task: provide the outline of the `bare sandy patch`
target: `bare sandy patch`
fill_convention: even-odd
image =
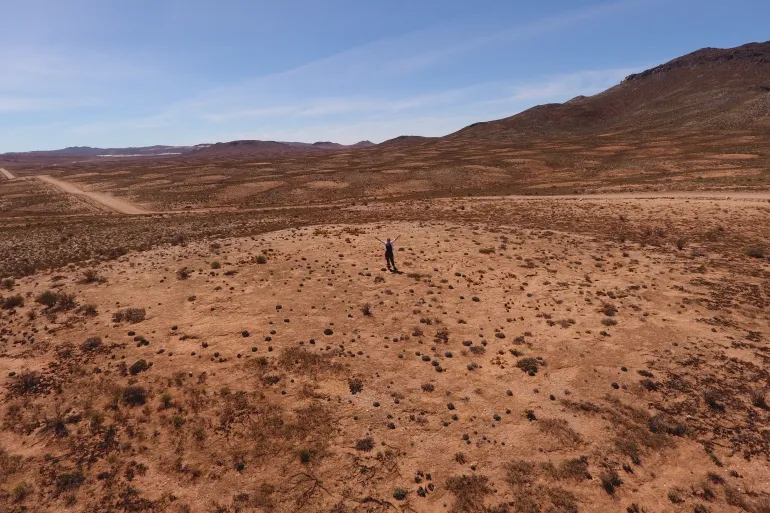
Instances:
[[[617,151],[628,150],[633,149],[633,146],[627,145],[608,145],[604,146],[600,146],[596,148],[597,150],[602,151]]]
[[[742,176],[758,176],[763,172],[758,169],[741,169],[729,168],[727,169],[721,169],[709,171],[702,171],[697,173],[697,176],[704,178],[730,178]],[[670,180],[675,181],[682,181],[691,180],[693,177],[686,175],[671,177]]]
[[[150,188],[156,186],[168,185],[174,183],[170,180],[166,179],[158,179],[152,180],[146,182],[142,182],[134,187],[139,188]]]
[[[186,181],[190,183],[213,183],[220,182],[229,178],[227,175],[221,174],[209,174],[211,175],[195,176],[191,177]]]
[[[246,183],[228,186],[218,193],[217,196],[223,199],[234,200],[245,198],[257,194],[279,187],[286,183],[282,181],[263,181],[259,182]]]
[[[725,160],[749,160],[758,158],[758,155],[754,154],[740,153],[733,154],[719,154],[708,156],[712,159]]]
[[[350,185],[349,183],[329,180],[318,180],[309,182],[304,186],[314,189],[343,189],[349,187]]]
[[[377,189],[377,194],[386,194],[388,195],[401,193],[422,192],[431,190],[431,186],[430,181],[418,179],[411,179],[395,184],[390,184]]]

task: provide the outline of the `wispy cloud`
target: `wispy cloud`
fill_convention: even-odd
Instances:
[[[187,109],[188,114],[198,112],[201,119],[218,123],[224,123],[246,119],[255,120],[276,117],[289,117],[295,119],[320,117],[343,114],[351,114],[360,115],[378,112],[393,113],[440,105],[446,105],[460,101],[475,89],[489,87],[490,83],[484,85],[434,92],[426,94],[397,97],[391,97],[380,95],[351,95],[336,97],[325,97],[309,98],[278,105],[247,108],[238,100],[229,99],[234,104],[225,106],[220,100],[219,105],[220,109],[217,113]]]
[[[388,63],[379,70],[395,73],[405,73],[429,67],[448,59],[493,45],[530,39],[544,34],[553,33],[575,25],[596,19],[639,5],[642,0],[618,0],[563,12],[556,15],[533,21],[490,33],[466,38],[460,41],[409,55],[404,58]]]
[[[336,140],[350,143],[366,138],[377,141],[403,134],[444,135],[476,121],[506,117],[538,103],[563,101],[577,95],[593,94],[616,83],[633,69],[583,70],[556,76],[541,76],[525,81],[512,79],[509,73],[483,77],[475,84],[462,77],[440,88],[435,80],[421,80],[443,66],[453,66],[456,60],[503,49],[510,51],[525,47],[524,42],[640,5],[644,0],[619,0],[564,12],[548,17],[495,30],[472,24],[450,23],[429,27],[403,35],[378,40],[275,73],[270,73],[239,81],[227,82],[195,92],[193,88],[166,88],[163,97],[157,84],[169,78],[160,66],[88,50],[71,51],[30,47],[0,47],[0,113],[39,113],[78,108],[79,116],[57,119],[63,128],[57,135],[72,144],[119,144],[186,143],[243,138],[311,140]],[[38,129],[41,133],[52,119],[37,119],[24,130],[15,125],[3,133],[0,124],[0,139],[26,142]],[[25,139],[14,138],[13,133],[25,133]],[[92,116],[86,107],[99,107]]]
[[[421,95],[394,97],[359,97],[319,98],[293,103],[239,110],[237,103],[230,105],[228,113],[216,114],[180,108],[154,116],[111,122],[101,122],[78,125],[69,129],[82,137],[126,129],[156,131],[181,124],[183,115],[187,123],[198,127],[207,139],[176,141],[171,142],[190,143],[245,139],[298,140],[304,141],[327,140],[350,143],[366,138],[376,142],[405,134],[436,136],[446,135],[474,122],[507,117],[539,103],[562,102],[579,95],[592,95],[616,84],[634,70],[626,68],[614,68],[603,70],[589,70],[516,82],[496,81]]]
[[[625,77],[637,70],[637,68],[614,68],[602,70],[587,70],[559,76],[546,77],[538,81],[519,84],[512,87],[512,94],[503,98],[488,100],[484,104],[503,104],[508,103],[531,104],[541,102],[559,102],[579,96],[590,96],[616,85]]]
[[[460,129],[474,122],[497,119],[515,114],[538,103],[563,102],[579,95],[588,96],[593,95],[617,84],[635,69],[625,68],[613,68],[604,70],[589,70],[516,83],[504,82],[493,82],[411,98],[371,101],[359,104],[352,116],[339,120],[324,119],[317,123],[305,124],[296,128],[267,129],[219,132],[219,140],[253,138],[267,138],[309,141],[330,139],[346,143],[354,143],[364,137],[377,142],[405,134],[432,136],[442,136]]]
[[[0,113],[13,114],[15,121],[24,115],[37,116],[46,115],[50,116],[76,114],[81,116],[96,112],[97,108],[114,108],[125,95],[125,86],[156,78],[160,75],[153,68],[115,57],[92,51],[67,52],[60,49],[10,45],[0,45]]]
[[[381,82],[421,72],[456,57],[496,45],[510,45],[605,16],[640,4],[643,0],[619,0],[564,12],[553,16],[486,33],[480,27],[444,26],[431,27],[399,36],[378,40],[285,70],[256,77],[236,83],[225,84],[205,90],[166,107],[163,112],[197,112],[200,119],[215,122],[258,117],[268,114],[310,117],[356,111],[370,101],[379,102],[382,98],[362,98],[361,91],[381,90]],[[292,101],[292,106],[285,107],[286,100]]]
[[[155,67],[118,56],[80,48],[67,50],[61,48],[21,46],[3,44],[0,48],[0,90],[11,90],[28,92],[46,90],[64,91],[80,90],[128,81],[132,83],[157,78],[163,71]]]
[[[37,97],[0,96],[0,112],[46,112],[70,109],[80,109],[92,107],[97,107],[104,104],[102,100],[85,98],[59,98]]]

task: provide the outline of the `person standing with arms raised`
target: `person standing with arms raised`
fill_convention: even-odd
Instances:
[[[387,241],[385,242],[377,238],[378,241],[382,243],[385,247],[385,253],[386,263],[388,270],[397,271],[394,259],[394,244],[396,240],[400,237],[400,235],[393,239],[387,238]]]

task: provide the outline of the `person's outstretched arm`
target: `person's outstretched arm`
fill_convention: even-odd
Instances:
[[[385,244],[385,242],[384,242],[378,238],[376,237],[374,238],[383,244]]]
[[[400,239],[400,235],[398,236],[394,239],[393,240],[394,243],[399,237]]]

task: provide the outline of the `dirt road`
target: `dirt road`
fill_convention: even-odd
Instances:
[[[11,180],[15,179],[15,176],[9,171],[4,168],[0,168],[0,175],[4,176],[6,179]]]
[[[649,191],[634,191],[632,192],[610,192],[590,194],[558,195],[512,195],[490,196],[474,196],[474,198],[487,200],[503,198],[521,200],[635,200],[733,200],[758,201],[770,201],[770,192],[722,191],[663,191],[659,192]]]
[[[71,183],[60,180],[47,175],[41,175],[36,178],[57,187],[66,193],[83,196],[112,211],[124,214],[134,215],[147,214],[152,212],[126,201],[104,193],[83,190]]]
[[[540,196],[520,195],[492,196],[476,196],[476,200],[540,201],[547,200],[595,201],[600,200],[642,200],[648,202],[656,202],[674,200],[766,201],[770,201],[770,192],[714,191],[671,191],[667,192],[635,191],[626,192],[572,195],[544,195]],[[151,214],[156,212],[102,192],[86,191],[71,183],[46,175],[41,175],[37,178],[58,188],[64,192],[85,197],[113,212],[131,215]],[[230,206],[161,211],[165,214],[183,214],[208,212],[255,211],[288,210],[302,208],[328,208],[330,203],[295,206],[277,206],[250,208],[243,209]],[[16,178],[13,174],[0,167],[0,173],[10,180]],[[455,198],[443,198],[442,201],[454,201]],[[346,203],[342,200],[340,206]]]

